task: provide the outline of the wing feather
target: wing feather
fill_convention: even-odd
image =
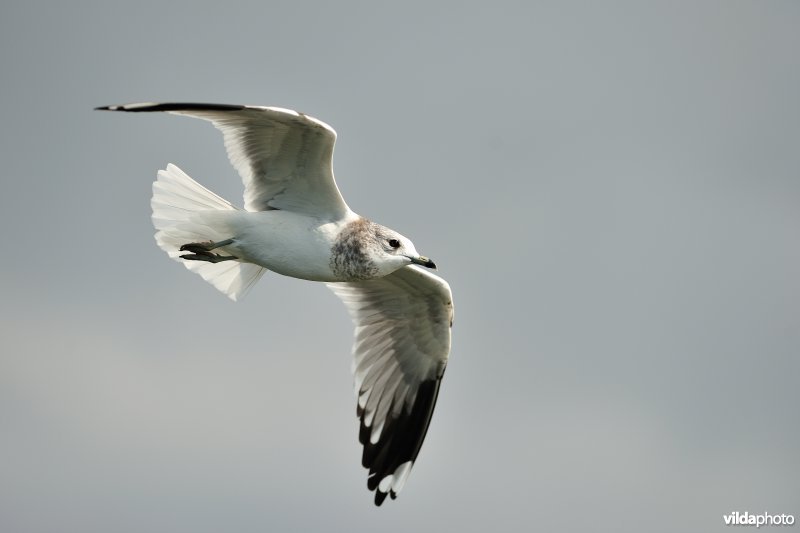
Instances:
[[[336,137],[335,131],[323,122],[299,112],[275,107],[186,103],[144,103],[102,107],[97,109],[133,112],[166,112],[208,120],[222,132],[229,159],[242,178],[245,186],[245,209],[252,211],[282,209],[334,220],[344,217],[349,210],[336,185],[332,168],[332,159]]]
[[[362,464],[369,469],[368,488],[375,491],[375,504],[380,505],[388,495],[394,498],[403,486],[418,454],[429,425],[450,350],[450,331],[453,315],[452,295],[448,284],[441,278],[417,266],[407,266],[383,278],[365,281],[327,284],[346,305],[356,326],[353,350],[358,414],[360,421],[359,440],[363,446]]]

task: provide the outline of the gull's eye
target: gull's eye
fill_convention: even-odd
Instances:
[[[388,243],[391,247],[395,249],[399,248],[401,244],[400,244],[399,240],[395,239],[390,239],[389,238]]]

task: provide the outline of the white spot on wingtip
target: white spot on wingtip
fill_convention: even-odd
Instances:
[[[149,102],[145,102],[143,103],[138,103],[126,104],[122,105],[110,106],[110,110],[129,110],[148,107],[154,106],[159,104]]]
[[[390,487],[391,487],[393,481],[393,477],[394,476],[391,475],[384,477],[380,482],[378,486],[378,490],[385,493],[388,492]]]
[[[408,461],[398,466],[393,475],[394,479],[392,484],[392,488],[393,492],[398,493],[401,491],[404,486],[413,465],[413,461]]]
[[[379,483],[377,488],[378,492],[387,493],[391,492],[395,495],[401,491],[404,486],[413,465],[413,461],[407,461],[396,468],[393,474],[384,477]]]

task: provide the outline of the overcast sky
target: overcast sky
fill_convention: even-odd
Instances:
[[[800,3],[792,1],[500,2],[470,7],[467,2],[10,2],[0,6],[0,128],[2,260],[0,274],[0,531],[16,533],[240,532],[293,531],[629,532],[724,531],[723,513],[800,513],[800,33]],[[190,101],[270,105],[297,109],[330,123],[339,132],[334,167],[342,194],[355,211],[408,235],[453,287],[456,310],[451,359],[425,446],[400,498],[375,509],[360,461],[350,363],[352,328],[344,307],[325,286],[267,274],[242,303],[233,303],[156,248],[148,203],[156,171],[174,162],[202,184],[241,206],[242,187],[216,131],[205,122],[166,115],[128,115],[93,112],[95,106],[138,101]]]

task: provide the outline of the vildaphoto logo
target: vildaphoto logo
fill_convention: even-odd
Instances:
[[[742,513],[735,511],[727,515],[723,515],[725,525],[755,526],[756,528],[767,525],[772,526],[789,526],[794,524],[795,520],[793,515],[785,514],[781,514],[771,515],[765,512],[761,514],[752,514],[746,511]]]

